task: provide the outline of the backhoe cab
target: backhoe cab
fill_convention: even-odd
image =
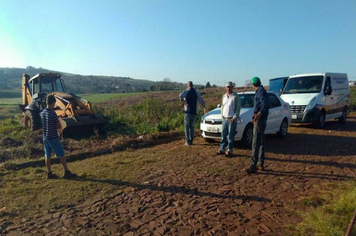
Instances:
[[[22,104],[18,105],[23,112],[23,118],[21,122],[24,127],[33,130],[41,129],[41,122],[40,113],[46,106],[46,98],[48,94],[53,94],[56,99],[56,104],[54,110],[59,118],[62,125],[62,130],[67,127],[88,126],[101,126],[109,121],[101,114],[94,114],[92,108],[91,103],[82,98],[71,93],[67,93],[64,82],[61,78],[61,75],[57,73],[42,73],[30,78],[28,74],[23,74],[22,81]]]

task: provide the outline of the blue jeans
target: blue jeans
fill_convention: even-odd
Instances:
[[[221,151],[225,151],[226,143],[228,141],[228,152],[229,150],[232,154],[233,150],[234,138],[236,134],[236,128],[237,124],[236,122],[232,123],[231,124],[230,119],[223,119],[222,122],[222,131],[221,136],[220,149]],[[227,139],[228,136],[228,140]]]
[[[185,139],[187,143],[191,145],[193,144],[194,134],[194,126],[196,118],[197,115],[190,114],[186,113],[184,116],[185,135]]]
[[[258,164],[264,165],[265,153],[265,145],[266,147],[265,138],[265,133],[267,118],[260,118],[254,125],[252,147],[251,166],[255,166]]]
[[[57,138],[51,139],[43,139],[45,153],[45,157],[48,158],[52,157],[51,156],[52,150],[53,150],[58,158],[59,158],[65,155],[65,153],[60,141],[58,137]]]

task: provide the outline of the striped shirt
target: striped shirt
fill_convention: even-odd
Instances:
[[[43,130],[43,138],[44,140],[57,138],[58,137],[56,125],[58,121],[59,122],[57,114],[52,110],[50,109],[45,108],[41,113],[42,126]]]

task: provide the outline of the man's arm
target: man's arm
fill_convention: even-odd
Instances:
[[[205,103],[205,102],[201,96],[199,92],[195,92],[197,93],[197,98],[199,102],[202,106],[204,109],[206,104]]]
[[[195,92],[197,93],[197,99],[204,109],[204,113],[207,113],[208,111],[206,107],[205,101],[204,100],[201,96],[199,92]]]
[[[263,113],[267,112],[267,111],[269,108],[268,95],[266,91],[264,94],[262,90],[260,96],[261,107],[260,112]]]
[[[181,101],[186,100],[187,92],[187,90],[184,90],[181,94],[180,92],[179,98]]]
[[[268,97],[268,94],[263,92],[264,91],[259,91],[258,95],[259,101],[260,99],[261,106],[259,112],[253,116],[252,122],[253,124],[261,117],[264,112],[268,112],[267,111],[269,107]]]
[[[59,121],[56,123],[56,128],[59,129],[63,128],[62,127]]]
[[[238,94],[236,94],[235,99],[235,105],[234,103],[235,107],[235,112],[233,118],[236,121],[238,118],[240,113],[241,107],[241,103],[240,98]]]

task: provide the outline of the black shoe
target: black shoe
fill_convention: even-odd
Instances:
[[[224,155],[225,153],[225,152],[219,149],[219,151],[215,154],[218,155]]]
[[[53,179],[57,178],[56,174],[52,172],[47,172],[47,179]]]
[[[67,172],[66,170],[63,176],[64,179],[68,179],[77,177],[77,175],[76,174],[71,172],[68,170]]]
[[[259,164],[258,162],[257,167],[257,169],[263,171],[264,171],[264,165],[263,164]]]
[[[227,153],[226,151],[225,157],[233,157],[233,153],[229,151]]]
[[[257,169],[256,166],[252,166],[252,164],[249,168],[245,169],[246,173],[249,174],[257,173]]]

